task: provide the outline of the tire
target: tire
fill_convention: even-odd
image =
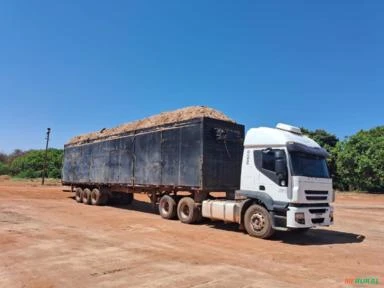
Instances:
[[[198,215],[194,200],[190,197],[183,197],[179,202],[177,208],[177,214],[179,219],[182,223],[189,224],[195,223],[197,219]]]
[[[162,218],[167,219],[172,219],[176,218],[177,212],[177,207],[176,202],[172,197],[168,195],[164,195],[160,200],[159,205],[159,213]]]
[[[82,201],[82,197],[83,189],[79,187],[75,189],[75,198],[76,202],[81,203]]]
[[[87,188],[83,190],[82,197],[82,202],[85,204],[89,204],[87,205],[91,204],[91,190],[88,188]]]
[[[247,232],[251,236],[259,238],[266,239],[272,236],[275,230],[272,227],[272,219],[270,213],[263,207],[256,204],[252,204],[246,211],[244,217],[244,225]]]
[[[104,205],[104,196],[99,189],[95,188],[91,191],[91,203],[92,205],[96,205],[101,206],[99,205]]]

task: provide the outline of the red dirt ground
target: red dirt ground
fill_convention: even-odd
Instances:
[[[272,240],[262,240],[250,237],[237,229],[237,225],[209,221],[196,225],[185,225],[176,220],[164,220],[154,212],[145,195],[135,195],[136,201],[131,205],[120,207],[96,207],[76,203],[71,192],[60,186],[41,186],[36,183],[1,180],[0,188],[0,287],[359,287],[344,283],[347,278],[377,277],[380,285],[361,285],[365,287],[384,285],[384,195],[348,193],[337,195],[335,206],[335,225],[330,228],[315,229],[301,236],[286,232],[277,233]]]

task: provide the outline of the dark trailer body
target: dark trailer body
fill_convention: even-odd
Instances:
[[[244,126],[231,122],[204,117],[128,132],[112,138],[98,139],[97,141],[78,145],[66,145],[64,151],[64,159],[62,175],[63,184],[84,188],[108,188],[113,191],[130,192],[167,192],[188,191],[193,192],[226,191],[233,191],[239,189],[244,135]]]

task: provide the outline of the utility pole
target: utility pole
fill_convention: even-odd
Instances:
[[[47,167],[47,156],[49,140],[50,133],[51,129],[49,128],[47,128],[46,137],[46,145],[45,152],[44,163],[42,177],[42,185],[44,185],[45,178]]]

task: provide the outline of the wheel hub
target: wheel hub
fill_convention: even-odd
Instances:
[[[188,217],[190,213],[188,205],[184,205],[181,210],[183,217]]]
[[[252,229],[255,231],[260,231],[264,228],[265,224],[265,220],[263,215],[260,213],[256,213],[254,214],[253,214],[250,220]]]
[[[169,203],[167,202],[165,202],[163,206],[163,211],[167,213],[169,212]]]

